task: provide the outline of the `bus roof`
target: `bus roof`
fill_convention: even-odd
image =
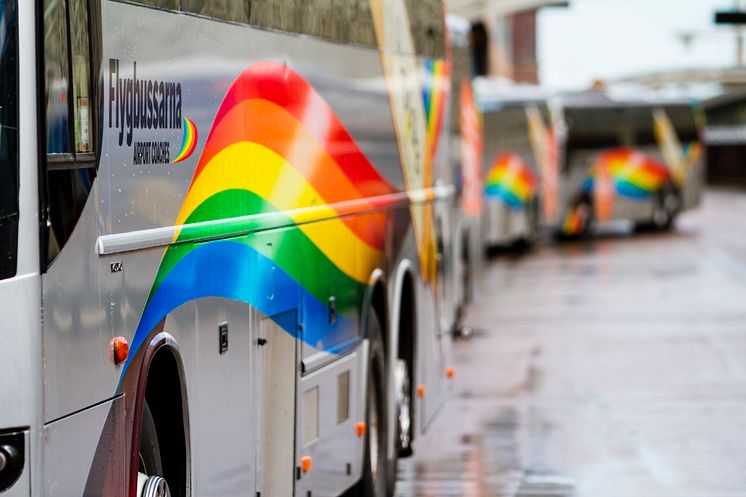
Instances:
[[[690,106],[696,103],[696,99],[685,93],[677,91],[659,91],[637,85],[621,85],[599,90],[591,90],[575,93],[569,93],[558,96],[559,101],[564,108],[591,108],[595,107],[604,108],[673,106],[685,105]]]
[[[529,104],[542,104],[546,105],[553,95],[549,90],[538,85],[524,84],[517,84],[502,78],[490,78],[480,77],[475,79],[474,86],[476,95],[480,108],[484,112],[496,112],[506,107]]]

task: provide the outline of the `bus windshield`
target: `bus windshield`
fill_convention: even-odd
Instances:
[[[15,275],[17,247],[18,207],[18,67],[17,42],[17,7],[16,0],[0,0],[0,280]]]

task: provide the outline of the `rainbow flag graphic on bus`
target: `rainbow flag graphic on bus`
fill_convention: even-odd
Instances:
[[[441,133],[445,111],[448,104],[450,89],[450,84],[448,66],[447,62],[441,60],[431,59],[425,59],[425,71],[426,75],[425,82],[423,86],[423,99],[427,131],[427,138],[429,157],[430,161],[434,160],[437,150]]]
[[[668,183],[672,182],[680,186],[685,185],[689,172],[696,164],[703,150],[698,142],[692,142],[682,147],[677,159],[677,166],[669,166],[652,158],[647,154],[628,148],[619,148],[606,151],[600,154],[583,184],[577,198],[590,195],[593,200],[593,209],[596,219],[602,221],[612,218],[614,200],[617,196],[637,201],[647,200]],[[569,209],[563,222],[562,231],[567,234],[576,234],[582,225],[582,219],[585,214],[579,208],[580,202],[576,201]],[[678,179],[674,170],[679,171]]]
[[[380,210],[372,214],[342,217],[330,204],[355,202],[360,211],[371,211],[376,200],[366,198],[396,193],[364,155],[327,103],[302,77],[281,63],[263,62],[249,67],[233,82],[217,112],[175,224],[180,227],[165,252],[131,346],[136,351],[151,330],[173,310],[188,301],[206,297],[221,297],[250,304],[269,317],[295,304],[287,300],[302,298],[303,341],[333,353],[333,344],[343,343],[355,330],[355,320],[346,316],[362,299],[371,271],[383,261],[386,213]],[[251,235],[220,239],[222,233],[250,232],[260,222],[255,214],[272,215],[272,224],[289,226],[273,243],[258,243]],[[329,279],[335,280],[338,317],[332,327],[328,322]],[[269,275],[274,289],[270,296],[259,283],[263,275]],[[317,219],[321,212],[324,222],[301,224],[311,209]],[[277,322],[289,332],[296,332],[293,325]],[[303,253],[303,274],[298,261]],[[198,244],[192,240],[215,238]]]
[[[518,155],[511,153],[503,153],[498,156],[488,171],[485,180],[485,194],[489,197],[495,197],[500,199],[513,210],[522,210],[535,194],[537,185],[537,178],[528,166]]]
[[[607,151],[599,156],[589,176],[583,186],[583,192],[589,192],[593,191],[596,181],[601,173],[608,174],[613,180],[615,193],[623,197],[633,199],[646,199],[653,193],[661,188],[671,177],[668,167],[664,164],[656,161],[647,155],[631,149],[620,148]]]

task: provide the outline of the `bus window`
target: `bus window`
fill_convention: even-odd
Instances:
[[[12,277],[16,272],[18,213],[18,86],[17,30],[17,10],[15,0],[0,0],[0,279]]]
[[[45,49],[47,156],[47,203],[50,228],[44,237],[47,266],[52,263],[71,235],[91,190],[96,173],[93,151],[90,54],[88,2],[84,0],[45,0],[44,19]]]
[[[180,0],[134,0],[138,3],[155,7],[166,9],[174,10],[178,10],[180,5]]]
[[[406,0],[416,54],[432,58],[444,58],[445,50],[445,35],[446,31],[445,22],[445,12],[442,0]]]
[[[74,135],[75,153],[85,153],[91,151],[90,140],[90,107],[89,103],[90,73],[90,57],[88,31],[88,13],[85,5],[87,0],[70,0],[69,4],[71,32],[71,48],[74,120]]]
[[[226,0],[182,0],[181,5],[181,10],[206,16],[219,19],[243,23],[249,22],[249,12],[250,2],[246,1]]]
[[[67,15],[64,0],[46,0],[44,14],[45,75],[46,79],[46,105],[47,153],[70,153],[69,144],[68,115],[69,111],[68,100],[69,78],[68,71]]]

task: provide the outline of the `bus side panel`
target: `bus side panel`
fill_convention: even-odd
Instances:
[[[124,495],[126,491],[125,463],[124,459],[125,433],[123,429],[125,412],[123,396],[118,398],[49,424],[44,429],[44,495],[50,497],[66,497],[83,495],[85,488],[92,489],[100,495]],[[115,448],[114,452],[106,450],[111,447]],[[91,468],[91,460],[97,463]]]
[[[101,191],[101,183],[97,181],[69,240],[42,278],[43,351],[44,359],[44,420],[48,422],[111,397],[115,391],[119,370],[109,358],[109,343],[113,336],[108,317],[119,311],[116,304],[108,299],[114,295],[101,296],[100,291],[101,278],[118,278],[110,272],[109,268],[103,266],[95,251],[95,244],[98,233],[97,209]]]
[[[164,330],[174,335],[183,361],[187,391],[193,483],[192,494],[208,496],[235,496],[252,494],[255,490],[254,479],[255,456],[252,449],[256,444],[254,429],[256,419],[252,385],[254,377],[252,367],[256,360],[256,333],[250,326],[250,309],[246,304],[219,298],[206,298],[186,304],[169,315]],[[220,329],[227,329],[227,348],[221,354],[220,341]]]

